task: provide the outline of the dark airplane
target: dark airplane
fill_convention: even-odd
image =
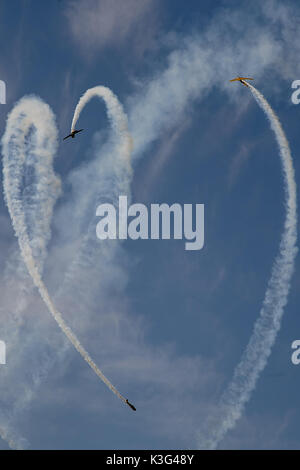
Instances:
[[[62,139],[65,140],[70,137],[74,138],[76,134],[84,130],[85,129],[81,129],[79,130],[75,130],[71,131],[71,133],[67,136]]]
[[[136,411],[136,408],[127,400],[129,399],[126,399],[126,403],[129,405],[132,410]]]

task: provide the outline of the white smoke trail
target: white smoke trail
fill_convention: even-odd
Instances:
[[[121,104],[117,98],[109,88],[102,86],[97,86],[87,90],[81,97],[75,109],[71,127],[71,132],[75,130],[76,124],[84,107],[94,97],[98,97],[104,100],[107,110],[108,117],[114,130],[121,138],[121,142],[124,147],[122,154],[128,164],[129,169],[131,165],[131,154],[133,145],[131,136],[128,131],[128,121]]]
[[[87,352],[82,346],[74,334],[64,321],[60,313],[55,307],[43,282],[39,270],[39,268],[35,261],[28,233],[22,198],[22,194],[21,189],[26,150],[25,145],[25,138],[33,125],[35,129],[35,139],[37,143],[42,145],[43,150],[39,156],[41,158],[47,158],[48,154],[47,151],[50,140],[51,143],[51,134],[50,130],[47,126],[47,120],[40,111],[31,118],[31,110],[27,108],[18,114],[19,109],[14,109],[11,113],[8,118],[6,131],[2,140],[4,159],[3,158],[4,192],[6,201],[12,221],[14,229],[17,235],[22,257],[31,276],[41,296],[55,320],[70,341],[77,350],[94,371],[108,387],[111,391],[117,395],[123,402],[129,404],[126,400],[110,382],[93,361]],[[109,103],[108,110],[109,115],[115,126],[115,128],[121,135],[126,137],[126,119],[120,119],[123,117],[122,108],[112,93],[103,88],[106,99]],[[49,109],[48,105],[44,104],[44,112],[49,114]],[[127,142],[131,140],[126,138],[122,141],[128,149]],[[124,152],[126,158],[129,155]]]
[[[114,204],[118,204],[119,195],[126,195],[130,199],[130,188],[132,176],[131,155],[133,145],[131,136],[128,131],[127,117],[121,105],[116,97],[107,87],[97,86],[86,91],[80,99],[75,109],[71,130],[75,129],[76,124],[85,105],[94,97],[104,99],[108,116],[118,139],[103,150],[95,152],[95,159],[90,164],[87,173],[87,168],[83,168],[76,179],[79,189],[84,185],[84,191],[80,191],[80,199],[72,207],[72,211],[76,214],[76,218],[82,220],[88,208],[88,227],[81,239],[80,245],[76,250],[76,254],[68,266],[62,283],[57,295],[63,303],[69,295],[70,302],[77,302],[83,313],[96,292],[99,292],[99,281],[103,265],[112,266],[119,253],[120,247],[118,241],[108,246],[100,243],[95,237],[96,216],[91,217],[91,206],[95,215],[96,201],[108,200]],[[104,277],[108,277],[108,270],[106,269]],[[89,184],[85,185],[88,179]],[[64,207],[64,211],[69,209]]]
[[[40,272],[42,271],[46,253],[46,247],[50,237],[50,226],[54,204],[60,194],[61,188],[60,182],[53,170],[53,160],[57,147],[57,130],[54,116],[50,108],[37,97],[31,96],[21,99],[14,108],[10,115],[10,121],[7,125],[6,136],[13,133],[14,146],[19,146],[19,150],[28,155],[27,160],[22,162],[23,176],[19,184],[19,189],[22,193],[25,218],[30,227],[30,232],[29,236],[33,254]],[[2,307],[2,333],[8,338],[11,349],[10,362],[14,366],[2,368],[2,383],[9,391],[1,390],[1,397],[13,397],[13,406],[1,412],[1,428],[0,435],[12,448],[21,448],[24,444],[25,440],[16,438],[11,428],[11,422],[19,410],[23,408],[30,398],[28,385],[23,384],[23,377],[19,376],[19,382],[17,387],[11,383],[13,379],[12,373],[19,365],[18,355],[14,353],[22,343],[24,352],[24,338],[20,338],[20,333],[24,320],[23,314],[30,302],[31,285],[29,284],[24,265],[15,251],[6,264],[4,275],[5,287],[15,293],[10,304]],[[38,123],[44,138],[31,139],[20,141],[20,134],[30,134],[33,126]],[[18,128],[18,134],[14,133],[14,128]],[[15,162],[11,162],[12,169]],[[4,144],[4,136],[1,144]],[[31,118],[27,119],[30,113]]]
[[[272,268],[271,277],[269,281],[260,315],[256,321],[252,335],[239,363],[236,368],[231,382],[221,398],[219,408],[215,416],[211,418],[206,432],[199,436],[199,443],[201,448],[212,449],[216,448],[228,430],[232,429],[243,412],[245,405],[255,387],[260,374],[265,367],[277,334],[280,328],[281,322],[288,296],[296,255],[298,250],[296,246],[297,236],[297,218],[296,185],[292,157],[287,139],[277,116],[266,100],[258,90],[249,84],[250,89],[255,99],[266,115],[273,131],[279,148],[284,180],[286,215],[279,251]]]
[[[25,151],[28,156],[26,163],[26,171],[24,165],[24,190],[22,194],[23,207],[27,224],[30,228],[30,243],[35,261],[42,273],[44,263],[47,253],[47,245],[50,239],[51,233],[50,228],[54,206],[61,193],[61,183],[59,178],[55,174],[53,170],[53,157],[55,156],[57,148],[57,130],[53,113],[42,101],[35,97],[25,97],[15,106],[12,119],[15,119],[16,126],[21,113],[27,115],[30,113],[32,121],[37,124],[40,119],[40,115],[44,112],[44,119],[43,123],[47,122],[46,128],[48,133],[49,145],[46,154],[43,158],[39,158],[45,150],[43,141],[36,141],[33,146],[27,142]],[[19,252],[14,252],[6,263],[4,275],[6,282],[11,282],[16,280],[16,276],[20,281],[20,285],[15,297],[15,303],[13,315],[14,321],[19,325],[22,321],[22,313],[28,305],[29,295],[31,287],[25,284],[26,278],[28,274],[23,262],[20,258]],[[30,130],[23,128],[24,132]],[[14,333],[17,334],[17,328]]]

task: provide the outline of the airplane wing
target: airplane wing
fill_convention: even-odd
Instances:
[[[78,133],[84,130],[85,129],[80,129],[76,132]]]
[[[254,80],[254,78],[248,77],[241,77],[241,79],[246,80]]]
[[[239,78],[233,78],[235,79],[231,79],[230,82],[237,81],[239,81]]]
[[[65,140],[72,136],[72,134],[69,134],[69,135],[63,138],[63,140]]]

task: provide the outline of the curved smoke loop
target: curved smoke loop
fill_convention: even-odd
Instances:
[[[216,415],[211,418],[205,431],[199,437],[200,448],[215,449],[228,431],[233,428],[240,417],[255,387],[260,374],[265,367],[281,325],[281,320],[287,300],[297,252],[297,216],[296,185],[292,158],[288,142],[278,117],[261,93],[254,86],[248,85],[256,101],[268,118],[278,144],[284,180],[286,216],[278,254],[273,264],[271,276],[269,281],[260,315],[254,326],[254,330],[240,361],[235,370],[233,379],[223,394]]]
[[[35,97],[24,97],[15,107],[8,117],[6,130],[2,140],[4,187],[4,194],[15,232],[17,236],[22,257],[30,275],[42,298],[56,322],[73,345],[84,359],[108,388],[120,398],[124,403],[129,403],[110,382],[96,365],[70,328],[66,324],[61,314],[56,308],[41,277],[41,270],[47,242],[50,236],[50,222],[54,203],[58,194],[58,190],[52,198],[43,184],[47,175],[46,163],[51,166],[57,143],[57,133],[53,114],[48,105]],[[130,158],[132,143],[131,137],[128,131],[127,118],[120,103],[115,96],[109,89],[100,86],[89,90],[82,96],[75,110],[74,119],[75,124],[81,111],[87,102],[94,96],[102,97],[106,105],[108,116],[120,141],[120,152],[124,159],[120,169],[120,173],[131,173]],[[35,167],[38,184],[36,190],[43,200],[46,217],[42,218],[41,221],[47,220],[46,226],[41,223],[35,232],[36,240],[30,239],[28,226],[22,198],[22,191],[23,173],[27,150],[26,137],[30,140],[35,150],[36,158]],[[39,264],[39,253],[43,255]],[[56,177],[57,188],[60,182]]]

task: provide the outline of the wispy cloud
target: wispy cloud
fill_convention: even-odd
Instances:
[[[131,39],[136,47],[140,49],[147,41],[151,41],[151,28],[156,26],[156,12],[159,7],[158,0],[80,0],[70,2],[67,6],[65,11],[68,21],[71,35],[77,46],[87,57],[91,57],[96,52],[110,46],[119,47],[125,42],[126,48],[133,47]]]
[[[242,144],[240,148],[237,152],[232,158],[229,166],[228,177],[228,186],[230,190],[234,186],[247,162],[250,157],[254,147],[256,146],[256,142],[250,141]]]

